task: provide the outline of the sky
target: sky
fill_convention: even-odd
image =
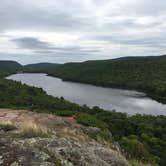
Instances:
[[[61,63],[70,62],[75,62],[100,59],[109,59],[127,56],[139,56],[160,55],[165,54],[166,42],[166,0],[85,0],[4,0],[0,0],[0,60],[14,60],[24,64],[43,62]]]

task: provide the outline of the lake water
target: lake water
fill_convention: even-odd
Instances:
[[[66,100],[77,103],[81,105],[85,104],[91,107],[92,106],[98,106],[104,109],[109,110],[115,110],[118,112],[126,112],[131,115],[138,113],[143,114],[162,115],[166,115],[166,105],[164,105],[158,102],[147,97],[145,97],[145,94],[139,92],[128,90],[124,90],[109,88],[98,87],[91,85],[79,83],[75,83],[66,81],[62,81],[61,79],[54,77],[48,76],[45,74],[16,74],[8,77],[7,79],[11,79],[16,81],[20,81],[29,85],[42,88],[50,95],[54,96],[59,97],[63,96]]]

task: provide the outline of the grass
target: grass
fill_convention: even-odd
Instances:
[[[11,131],[16,129],[16,126],[9,121],[7,122],[1,122],[0,125],[0,130],[2,130],[6,132]]]
[[[21,133],[18,135],[21,137],[27,138],[40,137],[50,137],[52,133],[51,132],[47,127],[37,124],[33,122],[24,122],[21,126]]]
[[[158,166],[153,164],[148,163],[144,163],[140,161],[136,160],[130,160],[129,162],[130,166]]]

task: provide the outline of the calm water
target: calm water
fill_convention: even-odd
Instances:
[[[114,109],[119,112],[126,112],[130,114],[134,114],[138,113],[145,114],[162,115],[166,115],[166,105],[164,105],[153,100],[147,97],[142,93],[134,91],[124,90],[115,89],[109,88],[98,87],[91,85],[69,82],[65,82],[58,78],[48,76],[45,74],[14,74],[16,75],[12,75],[7,79],[17,80],[15,81],[20,81],[23,83],[37,87],[40,87],[44,89],[49,95],[61,97],[62,95],[65,99],[82,105],[85,104],[89,106],[98,106],[107,110],[112,110]]]

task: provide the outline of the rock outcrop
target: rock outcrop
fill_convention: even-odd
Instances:
[[[85,131],[90,132],[90,131],[97,132],[100,130],[96,128],[88,128],[76,123],[73,117],[61,117],[49,114],[37,113],[25,111],[4,110],[0,110],[0,123],[5,123],[8,121],[16,126],[16,129],[8,130],[0,129],[0,166],[129,166],[126,160],[117,150],[113,150],[110,143],[103,142],[99,142],[89,137]],[[25,128],[21,128],[27,123],[35,123],[35,126],[39,126],[43,128],[47,128],[49,131],[49,135],[33,135],[33,134],[29,136],[20,134],[23,133]],[[34,128],[32,128],[32,133],[34,132]]]

